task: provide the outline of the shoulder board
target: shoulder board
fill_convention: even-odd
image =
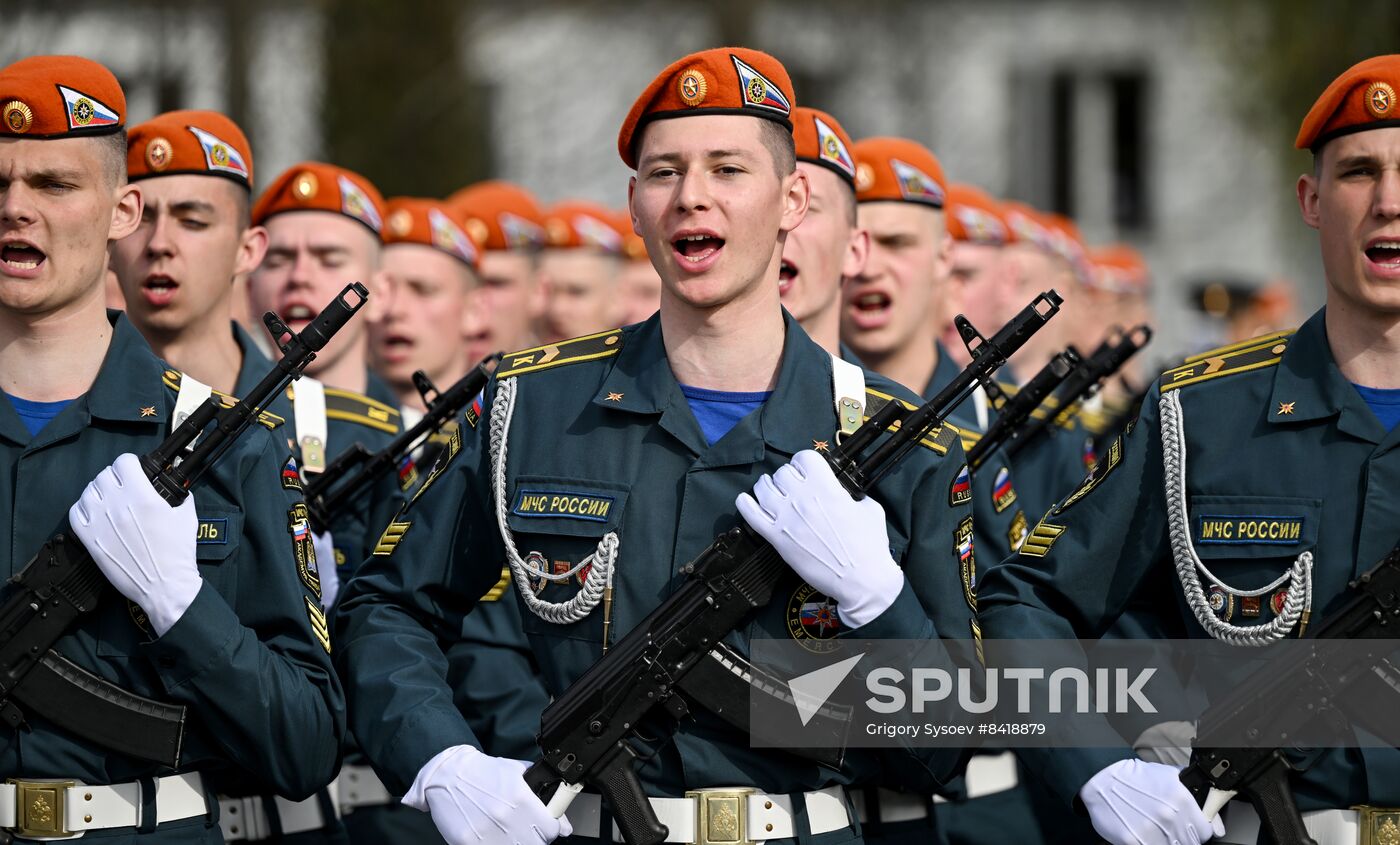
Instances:
[[[353,422],[391,434],[397,434],[400,429],[400,412],[388,405],[360,394],[330,387],[324,389],[327,418]]]
[[[1162,392],[1217,378],[1276,365],[1280,360],[1292,333],[1288,332],[1258,338],[1244,344],[1237,344],[1188,359],[1185,364],[1163,372],[1160,378]]]
[[[1194,364],[1209,358],[1233,353],[1245,349],[1288,337],[1295,333],[1295,330],[1285,330],[1226,345],[1187,357],[1183,360],[1183,364]]]
[[[964,451],[970,450],[982,437],[982,433],[969,429],[959,429],[959,435]]]
[[[274,430],[285,423],[285,419],[268,411],[261,411],[258,417],[258,422],[270,430]],[[178,394],[182,377],[179,371],[168,369],[163,372],[162,380],[164,385]],[[213,389],[212,394],[218,397],[225,407],[230,407],[237,402],[237,398]]]
[[[940,455],[945,455],[954,441],[964,435],[961,429],[945,421],[942,425],[932,431],[919,441],[922,445]],[[866,395],[865,421],[873,416],[890,401],[900,401],[907,410],[915,410],[915,406],[884,393],[867,388]],[[892,432],[899,429],[899,423],[895,423],[887,429]]]
[[[442,446],[446,445],[452,438],[459,427],[459,423],[453,420],[446,423],[440,428],[436,430],[427,438],[426,442],[433,445]]]
[[[500,600],[509,588],[511,581],[511,571],[508,566],[501,569],[501,575],[498,581],[481,597],[480,601],[487,601],[487,602]]]
[[[577,362],[604,358],[616,354],[622,348],[622,329],[614,329],[609,331],[580,337],[551,344],[526,349],[506,355],[495,374],[498,379],[539,371]]]

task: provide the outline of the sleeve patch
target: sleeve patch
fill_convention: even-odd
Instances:
[[[991,497],[996,513],[1001,514],[1017,501],[1017,494],[1012,483],[1009,467],[1003,466],[996,471],[991,489]]]
[[[295,457],[290,455],[282,468],[280,475],[282,488],[299,492],[303,492],[304,488]]]
[[[1059,515],[1081,500],[1091,492],[1121,463],[1123,450],[1122,437],[1118,436],[1110,445],[1103,458],[1095,463],[1091,471],[1079,488],[1072,493],[1064,502],[1056,506],[1052,511],[1054,515]]]
[[[1065,527],[1047,523],[1043,517],[1034,528],[1029,536],[1022,544],[1019,550],[1019,555],[1034,557],[1043,557],[1047,555],[1056,541],[1066,531]]]
[[[1008,530],[1008,547],[1012,553],[1018,552],[1027,538],[1029,533],[1028,521],[1024,510],[1018,510],[1013,517]]]
[[[318,602],[309,597],[304,597],[307,612],[313,634],[318,642],[328,654],[331,653],[331,643],[329,630],[324,610],[320,606]]]
[[[976,612],[976,573],[973,531],[973,517],[967,516],[962,519],[954,531],[954,549],[959,561],[961,579],[965,598],[970,609]]]
[[[440,452],[429,474],[422,484],[413,495],[409,502],[410,506],[416,502],[433,484],[460,452],[462,447],[462,432],[459,426],[453,430],[445,446]]]
[[[309,518],[309,511],[305,503],[298,502],[288,511],[288,529],[291,537],[299,575],[304,584],[319,599],[322,593],[321,585]]]

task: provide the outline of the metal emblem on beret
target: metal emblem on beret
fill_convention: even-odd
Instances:
[[[685,71],[681,76],[678,83],[679,94],[684,103],[693,107],[699,106],[705,99],[708,91],[707,79],[700,70],[692,68]]]
[[[551,217],[546,222],[546,232],[549,243],[555,246],[561,246],[567,243],[570,238],[570,229],[567,223],[559,218]]]
[[[23,102],[19,100],[10,100],[3,108],[3,119],[7,128],[15,134],[22,134],[27,132],[33,124],[33,111]]]
[[[154,171],[162,171],[168,167],[173,155],[173,148],[170,142],[163,137],[154,137],[147,144],[144,157],[147,165]]]
[[[1382,81],[1377,81],[1370,84],[1366,90],[1364,98],[1367,110],[1375,118],[1386,118],[1393,112],[1396,98],[1396,92],[1392,86]]]
[[[309,201],[316,196],[319,186],[318,180],[314,173],[307,171],[298,175],[293,182],[292,191],[294,197],[303,202]]]
[[[227,166],[229,162],[229,157],[227,148],[222,144],[215,144],[211,149],[210,155],[214,164],[221,166]]]
[[[464,229],[476,244],[480,246],[485,244],[489,237],[489,227],[487,223],[479,218],[468,218],[464,223]]]
[[[410,212],[406,209],[398,209],[389,217],[388,224],[389,229],[394,235],[402,237],[408,235],[412,227],[412,217]]]
[[[746,95],[751,103],[759,104],[764,102],[767,96],[767,89],[766,84],[763,79],[756,77],[749,81],[746,91]]]
[[[857,190],[861,191],[868,190],[874,184],[874,175],[873,168],[868,164],[863,162],[857,165],[856,176],[856,184]]]

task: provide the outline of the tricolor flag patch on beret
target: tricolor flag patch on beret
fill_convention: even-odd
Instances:
[[[944,191],[938,183],[922,171],[917,168],[898,159],[891,158],[890,162],[895,174],[901,194],[905,200],[930,203],[942,207],[945,199]]]
[[[779,87],[756,70],[742,61],[736,56],[731,56],[735,66],[743,92],[743,101],[746,106],[772,111],[786,116],[790,114],[791,106]]]
[[[544,230],[536,224],[524,218],[509,212],[500,212],[499,221],[502,232],[507,243],[514,248],[537,246],[545,242]]]
[[[94,127],[112,126],[119,123],[120,119],[116,112],[98,100],[73,89],[60,85],[58,88],[65,101],[69,127],[70,130]]]
[[[346,176],[342,174],[337,176],[338,185],[341,193],[342,205],[342,213],[362,221],[376,232],[382,232],[382,220],[373,203],[362,189]]]
[[[995,217],[980,209],[971,206],[959,205],[954,212],[967,234],[967,240],[978,243],[1005,243],[1007,239],[1006,227]]]
[[[614,229],[605,223],[587,215],[577,215],[573,220],[573,226],[583,243],[600,248],[611,253],[618,253],[622,251],[623,243],[621,235]]]
[[[835,131],[818,117],[814,117],[819,146],[819,153],[822,160],[829,162],[848,174],[854,179],[855,175],[855,165],[853,159],[845,145]]]
[[[478,258],[476,246],[466,234],[444,214],[435,207],[428,210],[428,217],[434,246],[455,255],[469,264],[475,264]]]
[[[189,131],[197,138],[203,150],[207,166],[209,170],[231,173],[247,179],[249,175],[247,164],[234,147],[211,133],[194,126],[188,126]]]

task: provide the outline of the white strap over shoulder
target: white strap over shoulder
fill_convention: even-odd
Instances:
[[[212,389],[185,373],[180,374],[180,383],[174,413],[171,420],[171,427],[172,431],[183,423],[185,419],[202,405],[212,394]]]
[[[865,398],[865,384],[864,373],[860,367],[844,360],[837,355],[832,354],[833,392],[833,400],[838,420],[839,436],[847,436],[859,428],[863,421]]]
[[[323,472],[326,466],[328,443],[328,425],[326,410],[324,385],[315,379],[303,376],[294,382],[294,414],[295,432],[300,448],[303,472]]]

